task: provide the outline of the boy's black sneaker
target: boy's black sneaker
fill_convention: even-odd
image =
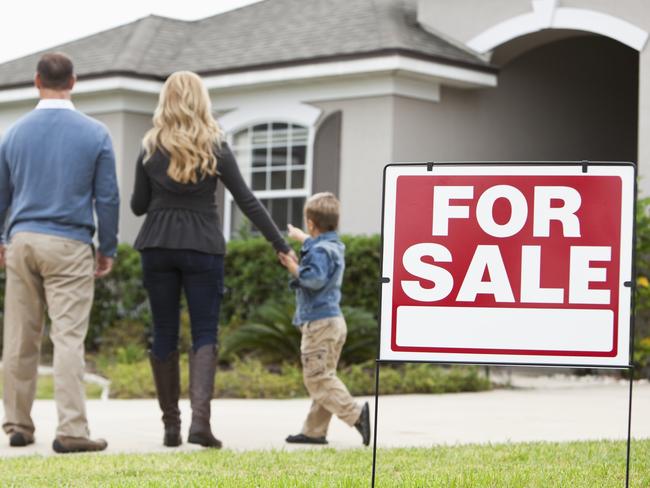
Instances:
[[[361,435],[364,446],[368,446],[370,441],[370,424],[369,405],[367,401],[363,406],[361,413],[358,420],[354,425]]]
[[[313,437],[307,436],[301,433],[296,435],[290,435],[284,440],[288,443],[311,444],[329,444],[325,437]]]

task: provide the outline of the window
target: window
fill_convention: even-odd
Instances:
[[[288,223],[302,227],[302,211],[305,200],[309,193],[310,158],[309,143],[309,130],[305,126],[284,122],[266,122],[253,125],[230,134],[230,143],[243,175],[250,187],[269,212],[275,222],[281,230],[286,229]],[[236,235],[244,224],[243,215],[229,194],[226,200],[226,215],[225,230],[228,237]]]

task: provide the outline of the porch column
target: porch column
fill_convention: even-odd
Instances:
[[[642,196],[650,197],[650,47],[648,42],[643,50],[639,54],[639,112],[638,135],[638,157],[639,173],[641,177],[639,181],[639,195]]]

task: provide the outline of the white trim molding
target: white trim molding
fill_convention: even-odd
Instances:
[[[317,63],[295,66],[210,76],[203,77],[209,90],[215,90],[266,84],[273,84],[300,81],[316,80],[346,76],[354,76],[384,73],[392,73],[403,74],[420,78],[427,78],[431,81],[466,87],[493,87],[497,85],[497,75],[486,71],[425,60],[395,54],[362,59]]]
[[[283,104],[268,103],[241,107],[227,113],[219,118],[219,123],[223,130],[228,133],[233,133],[242,128],[261,122],[276,121],[293,123],[305,126],[309,129],[313,127],[321,113],[321,109],[302,103]]]
[[[141,79],[122,76],[110,76],[110,77],[87,80],[82,80],[77,82],[72,92],[73,96],[78,95],[112,92],[131,92],[151,94],[158,94],[164,83],[158,81]],[[0,104],[28,100],[38,100],[38,92],[35,87],[30,86],[4,90],[0,89]]]
[[[395,54],[361,59],[309,64],[288,67],[248,71],[237,73],[204,76],[205,85],[211,92],[236,89],[249,89],[261,86],[284,86],[288,83],[303,82],[335,82],[357,79],[361,76],[376,78],[382,77],[391,81],[390,90],[400,90],[429,99],[436,99],[438,95],[438,84],[446,84],[462,87],[493,87],[497,85],[497,74],[467,67],[462,67]],[[163,86],[162,81],[146,80],[125,76],[108,76],[110,77],[77,81],[72,95],[86,95],[122,93],[133,93],[157,95]],[[12,103],[38,99],[38,92],[33,86],[0,90],[0,104]],[[362,91],[354,96],[369,96]],[[380,89],[386,92],[386,86]]]
[[[564,7],[557,7],[557,0],[532,0],[533,11],[528,13],[516,16],[492,26],[468,41],[467,46],[481,54],[485,54],[498,46],[518,37],[545,29],[570,29],[596,33],[616,40],[638,51],[642,51],[648,39],[648,32],[632,23],[611,15],[593,10]]]
[[[379,73],[366,75],[331,78],[321,80],[279,84],[260,87],[236,87],[225,89],[214,89],[210,91],[214,108],[225,113],[235,107],[259,107],[268,104],[271,100],[277,105],[294,105],[298,103],[312,103],[333,100],[352,99],[381,96],[402,96],[435,102],[440,101],[440,83],[420,77],[413,77],[392,73]]]

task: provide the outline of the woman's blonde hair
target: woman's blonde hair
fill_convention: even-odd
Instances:
[[[149,159],[158,147],[170,157],[169,167],[167,172],[170,178],[181,183],[196,182],[207,175],[215,175],[217,164],[214,147],[220,147],[223,139],[223,133],[211,114],[211,103],[207,89],[198,75],[189,71],[178,71],[168,77],[161,90],[158,104],[153,117],[153,127],[144,136],[145,161]]]

